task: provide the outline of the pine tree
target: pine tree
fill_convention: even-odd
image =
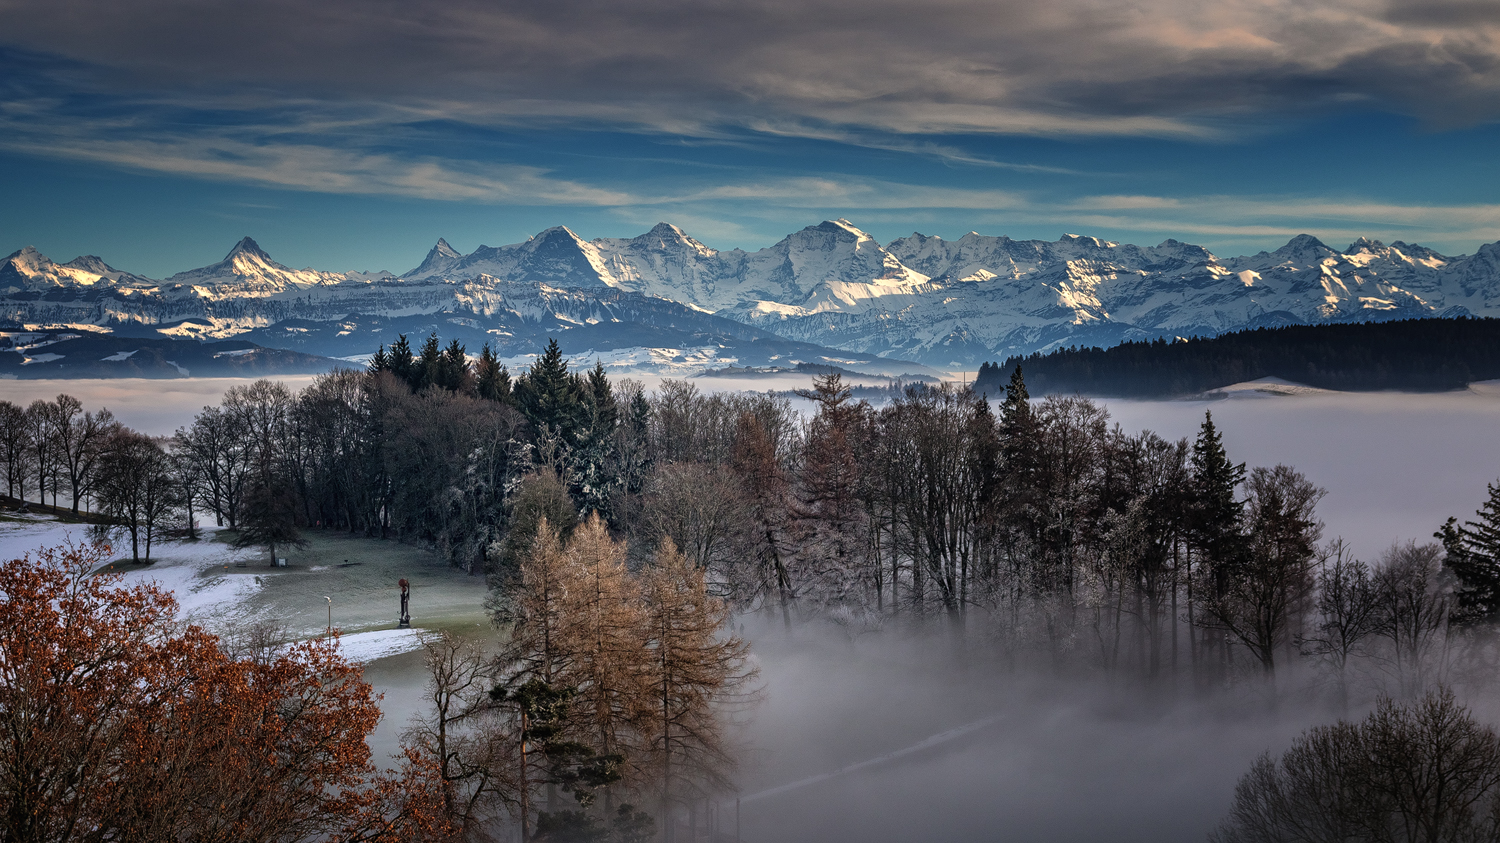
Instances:
[[[394,375],[410,386],[413,382],[416,370],[416,364],[410,344],[405,335],[400,334],[396,343],[392,344],[389,355],[389,368]]]
[[[447,390],[459,392],[468,392],[467,387],[473,382],[465,346],[458,339],[453,339],[444,350],[439,365],[439,375],[437,384]]]
[[[415,392],[432,385],[442,385],[443,373],[443,355],[438,337],[434,331],[424,342],[419,356],[416,362],[410,383]]]
[[[1212,564],[1228,562],[1235,556],[1241,542],[1242,503],[1236,498],[1236,490],[1246,476],[1245,464],[1230,463],[1220,435],[1212,420],[1211,412],[1206,411],[1205,419],[1192,450],[1191,462],[1193,470],[1194,492],[1192,530],[1196,542]]]
[[[1450,518],[1435,535],[1441,540],[1446,552],[1445,566],[1451,570],[1460,583],[1453,618],[1456,623],[1467,624],[1493,620],[1500,611],[1500,480],[1487,486],[1489,498],[1476,513],[1477,520],[1458,525],[1456,518]]]
[[[479,396],[487,400],[510,404],[512,398],[512,385],[508,370],[503,366],[487,342],[483,347],[478,361],[475,367],[476,389]]]
[[[583,409],[582,390],[578,380],[568,372],[568,366],[555,339],[551,339],[543,354],[533,363],[526,375],[515,383],[515,393],[518,405],[522,412],[538,431],[545,426],[558,433],[566,445],[575,444],[582,421]]]

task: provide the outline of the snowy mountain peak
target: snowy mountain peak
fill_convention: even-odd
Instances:
[[[645,235],[641,235],[642,238],[659,238],[686,239],[685,233],[675,225],[665,222],[659,222],[648,231]]]
[[[132,286],[153,285],[155,281],[112,268],[95,255],[80,256],[64,264],[58,264],[31,246],[27,246],[0,261],[0,291],[38,290],[55,287],[88,287],[126,283]]]
[[[272,259],[251,237],[247,236],[240,240],[226,256],[223,262],[229,262],[239,254],[256,258],[267,263],[271,263]]]
[[[1291,259],[1309,259],[1318,260],[1338,253],[1315,237],[1304,233],[1292,238],[1286,244],[1271,254]]]
[[[536,242],[542,242],[561,239],[567,240],[581,244],[584,242],[580,237],[569,228],[565,226],[554,226],[539,233],[532,239]]]
[[[438,274],[454,266],[463,259],[463,255],[451,247],[444,238],[440,238],[418,267],[405,274],[409,277],[424,277]]]
[[[829,232],[841,231],[853,235],[860,240],[867,240],[874,239],[846,219],[840,218],[832,221],[825,221],[819,225],[810,227],[806,230],[817,230]]]
[[[62,265],[70,268],[79,269],[107,276],[118,272],[105,263],[100,257],[92,255],[77,256],[76,258]]]

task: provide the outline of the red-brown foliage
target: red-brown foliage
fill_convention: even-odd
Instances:
[[[410,758],[398,774],[378,771],[365,741],[381,715],[370,687],[339,654],[336,641],[302,643],[265,658],[236,660],[225,654],[216,638],[196,627],[178,624],[174,597],[152,585],[122,586],[120,575],[96,571],[107,548],[63,547],[0,563],[0,841],[194,841],[413,840],[441,836],[440,794],[431,770]]]

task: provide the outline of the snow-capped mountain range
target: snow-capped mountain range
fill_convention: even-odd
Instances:
[[[1149,248],[1069,234],[1054,242],[968,234],[954,241],[917,233],[882,245],[844,219],[805,228],[760,251],[714,250],[665,222],[636,238],[584,240],[565,227],[550,228],[521,243],[460,253],[443,240],[409,273],[339,273],[283,267],[246,237],[221,262],[158,281],[114,269],[92,255],[58,265],[29,247],[0,260],[0,320],[29,325],[84,325],[154,331],[171,336],[244,337],[266,345],[341,356],[370,352],[397,324],[484,339],[516,354],[554,334],[574,350],[719,348],[710,358],[719,365],[785,363],[797,355],[867,360],[871,354],[956,370],[1062,344],[1108,345],[1132,338],[1218,333],[1254,326],[1417,317],[1500,316],[1500,243],[1487,244],[1470,256],[1448,257],[1418,245],[1360,240],[1341,252],[1303,234],[1273,252],[1226,259],[1174,239]],[[734,349],[749,344],[777,351],[744,355]]]

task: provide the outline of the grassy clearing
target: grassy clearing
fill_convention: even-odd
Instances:
[[[23,504],[19,499],[2,494],[0,494],[0,520],[28,520],[23,513],[17,516],[23,507],[29,514],[50,516],[63,523],[76,524],[104,524],[111,522],[103,516],[82,510],[75,516],[68,507],[56,507],[43,503],[28,501]]]
[[[242,609],[255,616],[285,626],[297,636],[314,635],[328,626],[328,606],[324,596],[333,598],[333,625],[347,634],[396,627],[399,613],[399,579],[406,578],[411,586],[410,610],[413,627],[476,632],[488,623],[482,604],[487,593],[483,578],[468,575],[449,566],[434,553],[408,545],[336,532],[308,531],[306,548],[278,548],[277,553],[288,561],[285,568],[271,566],[265,551],[245,551],[245,567],[230,565],[202,572],[202,577],[256,577],[262,586],[246,599]],[[224,530],[215,537],[218,542],[231,543],[234,535]]]

